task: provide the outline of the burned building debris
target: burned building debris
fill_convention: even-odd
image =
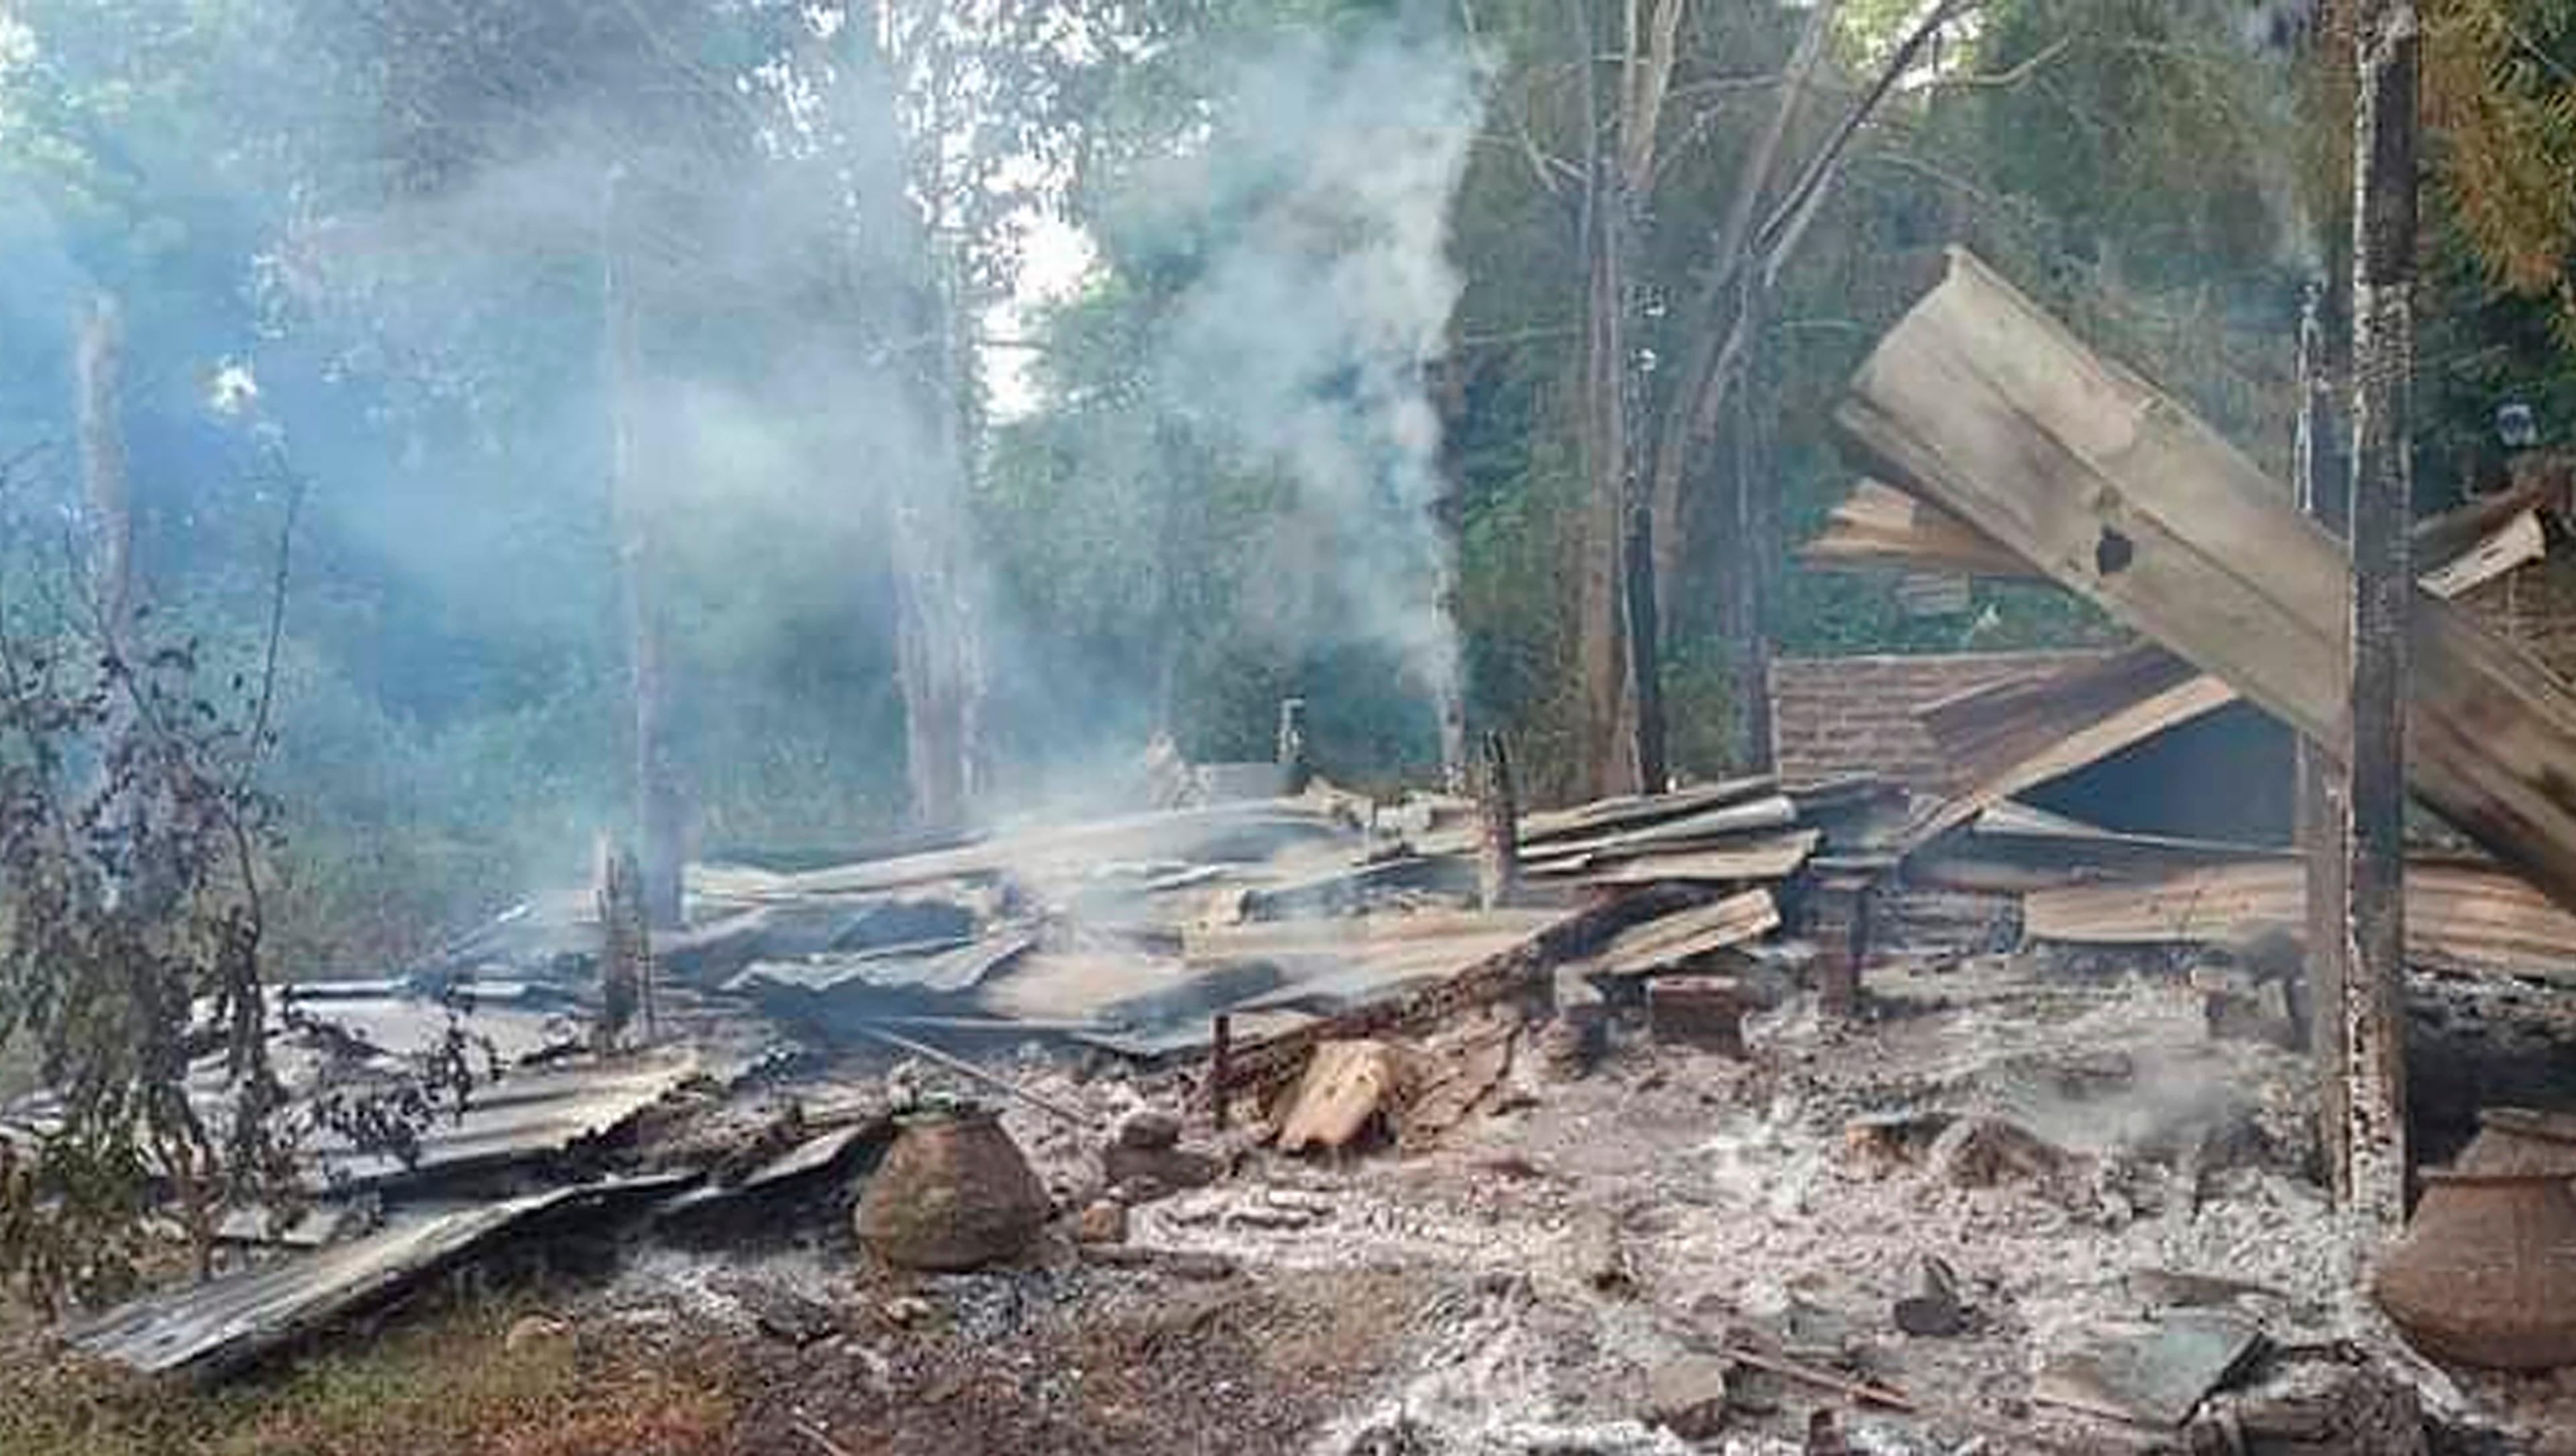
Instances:
[[[683,920],[639,949],[613,895],[533,901],[394,979],[295,988],[277,1046],[298,1096],[462,1027],[490,1048],[495,1074],[401,1154],[312,1146],[309,1209],[241,1223],[228,1270],[61,1329],[71,1347],[143,1371],[215,1380],[296,1349],[468,1267],[587,1239],[624,1251],[613,1297],[722,1303],[759,1337],[859,1367],[970,1312],[1003,1341],[1114,1299],[1224,1302],[1362,1276],[1392,1281],[1405,1311],[1320,1437],[1324,1451],[2354,1451],[2395,1455],[2576,1418],[2565,1398],[2488,1372],[2569,1349],[2566,1310],[2503,1300],[2465,1321],[2437,1295],[2576,1266],[2576,1223],[2478,1211],[2480,1197],[2566,1213],[2563,1115],[2501,1112],[2387,1262],[2316,1183],[2304,866],[2292,838],[2286,729],[2335,743],[2331,554],[2207,433],[2114,374],[2006,375],[2096,439],[2047,463],[1926,431],[1956,393],[1911,371],[1957,365],[1939,294],[1858,382],[1846,418],[1881,474],[1829,523],[1819,562],[2052,578],[2105,602],[2144,637],[2103,651],[1772,663],[1775,773],[1534,811],[1514,803],[1510,751],[1491,741],[1482,797],[1351,795],[1314,772],[1289,711],[1278,766],[1189,766],[1158,742],[1151,813],[990,829],[804,869],[712,862],[689,867]],[[2489,594],[2553,560],[2536,497],[2427,523],[2418,790],[2462,834],[2419,844],[2406,877],[2410,953],[2426,1009],[2556,994],[2576,962],[2576,837],[2551,766],[2576,754],[2576,702],[2490,629]],[[620,957],[645,960],[652,1010],[616,1038],[592,1034]],[[760,1267],[781,1248],[824,1251],[795,1288],[743,1293],[702,1271]],[[2205,516],[2279,547],[2256,579]],[[8,1109],[0,1132],[42,1136],[40,1097]]]

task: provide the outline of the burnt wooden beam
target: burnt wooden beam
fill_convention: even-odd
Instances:
[[[1837,411],[1838,426],[1874,472],[1949,509],[2339,756],[2348,750],[2350,574],[2335,539],[2297,513],[2260,470],[2182,406],[2131,372],[2106,362],[1973,257],[1954,252],[1950,275],[1879,344]],[[2419,591],[2407,616],[2408,780],[2426,803],[2561,903],[2576,908],[2576,696],[2532,656],[2476,623],[2464,610]]]
[[[2385,1230],[2403,1224],[2406,1177],[2402,985],[2405,967],[2404,822],[2406,790],[2409,618],[2417,607],[2409,562],[2412,475],[2409,436],[2415,263],[2418,18],[2411,0],[2365,0],[2358,17],[2358,88],[2355,121],[2355,271],[2352,404],[2354,440],[2350,519],[2352,568],[2347,750],[2338,808],[2344,829],[2342,1022],[2345,1102],[2344,1185],[2348,1206]]]

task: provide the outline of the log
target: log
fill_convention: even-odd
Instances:
[[[2105,362],[1971,255],[1954,250],[1949,277],[1906,316],[1865,363],[1835,417],[1848,442],[1876,473],[1951,509],[2060,581],[2229,685],[2341,759],[2349,750],[2345,624],[2351,576],[2334,539],[2291,509],[2285,492],[2187,410],[2131,372]],[[2431,807],[2564,905],[2576,906],[2576,697],[2537,660],[2419,588],[2408,617],[2412,668],[2405,686],[2412,787]]]

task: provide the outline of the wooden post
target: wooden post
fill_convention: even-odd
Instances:
[[[1220,1133],[1228,1128],[1228,1107],[1232,1070],[1231,1016],[1225,1013],[1218,1013],[1213,1017],[1211,1058],[1209,1078],[1210,1109],[1213,1128]]]
[[[2413,577],[2410,570],[2411,478],[2408,431],[2413,347],[2411,312],[2416,222],[2416,123],[2419,26],[2411,0],[2364,0],[2357,29],[2358,85],[2355,124],[2355,264],[2354,311],[2350,734],[2342,810],[2348,838],[2344,883],[2345,1184],[2351,1208],[2385,1230],[2402,1224],[2407,1169],[2403,1032],[2405,739],[2403,709]]]
[[[1486,910],[1505,906],[1517,898],[1520,874],[1517,835],[1517,798],[1505,742],[1499,732],[1487,732],[1484,741],[1484,767],[1479,788],[1483,834],[1480,858],[1480,902]]]
[[[2341,773],[2331,753],[2303,734],[2296,738],[2296,833],[2306,861],[2304,1021],[2317,1074],[2319,1139],[2329,1185],[2339,1202],[2345,1195],[2345,1062],[2342,1026],[2344,945],[2342,876],[2346,857],[2339,797]],[[2340,534],[2348,504],[2348,489],[2336,489],[2328,466],[2332,387],[2324,355],[2324,284],[2312,283],[2304,290],[2298,349],[2299,407],[2294,437],[2293,480],[2301,509]]]
[[[1291,697],[1280,701],[1275,751],[1275,760],[1283,774],[1285,792],[1291,796],[1304,792],[1313,777],[1305,719],[1306,701],[1301,697]]]

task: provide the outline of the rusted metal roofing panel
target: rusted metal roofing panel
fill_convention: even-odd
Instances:
[[[603,1207],[667,1191],[688,1181],[682,1174],[555,1189],[478,1206],[406,1218],[366,1237],[180,1289],[141,1298],[62,1332],[74,1347],[149,1373],[181,1372],[207,1377],[238,1368],[337,1320],[390,1298],[421,1279],[462,1260],[511,1229],[550,1212]]]

